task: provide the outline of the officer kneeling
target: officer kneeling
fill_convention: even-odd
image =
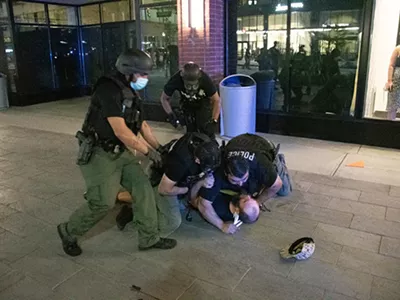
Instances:
[[[136,91],[144,88],[148,81],[148,74],[151,70],[153,64],[151,58],[141,50],[128,50],[120,55],[116,63],[117,72],[112,76],[100,78],[95,86],[87,116],[81,131],[77,133],[80,146],[79,154],[77,162],[85,180],[87,189],[86,198],[87,202],[72,214],[68,222],[58,225],[58,231],[65,253],[72,256],[80,255],[82,251],[76,239],[84,234],[105,216],[113,205],[121,185],[127,190],[134,193],[137,197],[135,205],[135,222],[139,236],[139,249],[144,250],[152,248],[169,249],[176,247],[176,241],[172,239],[160,238],[156,198],[149,180],[139,163],[139,158],[134,156],[127,148],[131,148],[145,155],[157,165],[161,162],[160,154],[156,151],[160,146],[147,123],[142,120],[142,112],[140,108],[140,99],[137,95]],[[137,137],[139,131],[152,149]]]
[[[221,166],[217,169],[213,175],[213,184],[211,188],[201,187],[195,200],[192,200],[193,205],[198,208],[203,217],[211,223],[226,233],[234,233],[236,228],[220,222],[216,217],[217,214],[213,203],[219,197],[221,191],[228,191],[233,195],[250,195],[251,199],[256,199],[258,205],[264,209],[263,203],[276,195],[281,196],[286,196],[290,194],[292,190],[291,181],[283,155],[278,153],[280,149],[275,147],[272,143],[259,136],[252,134],[243,134],[234,138],[224,147],[222,157],[223,157]]]
[[[158,195],[160,204],[158,207],[161,215],[169,214],[170,218],[160,217],[160,227],[168,231],[162,230],[163,235],[168,235],[178,228],[181,222],[180,206],[177,198],[184,198],[190,192],[192,187],[198,182],[200,182],[212,173],[218,166],[220,162],[220,151],[218,143],[204,134],[200,133],[187,133],[178,140],[174,140],[161,148],[163,165],[160,167],[153,165],[149,174],[152,185],[155,189],[155,193]],[[121,211],[117,220],[117,225],[122,230],[133,218],[132,212],[124,207]],[[138,199],[135,193],[133,198]]]

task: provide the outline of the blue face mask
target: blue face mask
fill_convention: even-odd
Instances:
[[[136,82],[130,82],[130,84],[131,88],[137,91],[141,90],[145,88],[148,82],[148,80],[147,78],[139,77]]]

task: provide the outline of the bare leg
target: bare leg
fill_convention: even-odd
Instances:
[[[397,111],[396,109],[394,110],[388,111],[387,115],[387,119],[394,121],[396,119],[396,115]]]

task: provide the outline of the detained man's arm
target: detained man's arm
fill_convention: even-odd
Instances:
[[[277,177],[273,185],[267,189],[265,189],[257,199],[258,203],[262,204],[263,203],[269,199],[275,196],[280,189],[281,189],[283,183],[279,175],[277,175]]]
[[[222,231],[223,231],[224,227],[224,223],[220,218],[215,211],[214,207],[212,206],[212,202],[209,201],[199,196],[196,200],[195,203],[196,206],[193,207],[197,208],[204,218],[210,223]]]
[[[145,155],[147,155],[147,154],[149,150],[145,143],[144,143],[127,127],[124,119],[120,117],[108,117],[107,119],[111,126],[117,138],[127,147],[138,151]]]
[[[186,194],[188,192],[188,188],[186,187],[180,188],[182,187],[177,187],[176,184],[178,182],[173,181],[164,174],[158,187],[158,192],[162,195],[170,196],[174,196],[182,194]]]
[[[172,109],[170,102],[171,97],[170,97],[164,93],[166,92],[163,91],[161,97],[161,103],[164,110],[168,115],[172,113],[173,112]]]
[[[218,120],[219,116],[220,116],[221,102],[220,97],[217,91],[210,99],[212,107],[213,107],[212,114],[213,121],[214,120]]]
[[[198,194],[200,190],[203,186],[204,181],[203,180],[199,180],[201,181],[196,182],[192,187],[190,191],[190,201],[192,205],[196,208],[197,208],[197,201],[199,197],[198,198]]]
[[[160,145],[153,133],[152,129],[151,128],[146,121],[143,121],[142,124],[140,132],[144,139],[152,148],[157,149]]]

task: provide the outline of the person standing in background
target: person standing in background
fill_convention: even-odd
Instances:
[[[394,50],[391,57],[389,66],[388,71],[388,79],[384,89],[389,91],[387,107],[388,112],[387,117],[390,120],[395,120],[397,111],[400,106],[400,44]]]

